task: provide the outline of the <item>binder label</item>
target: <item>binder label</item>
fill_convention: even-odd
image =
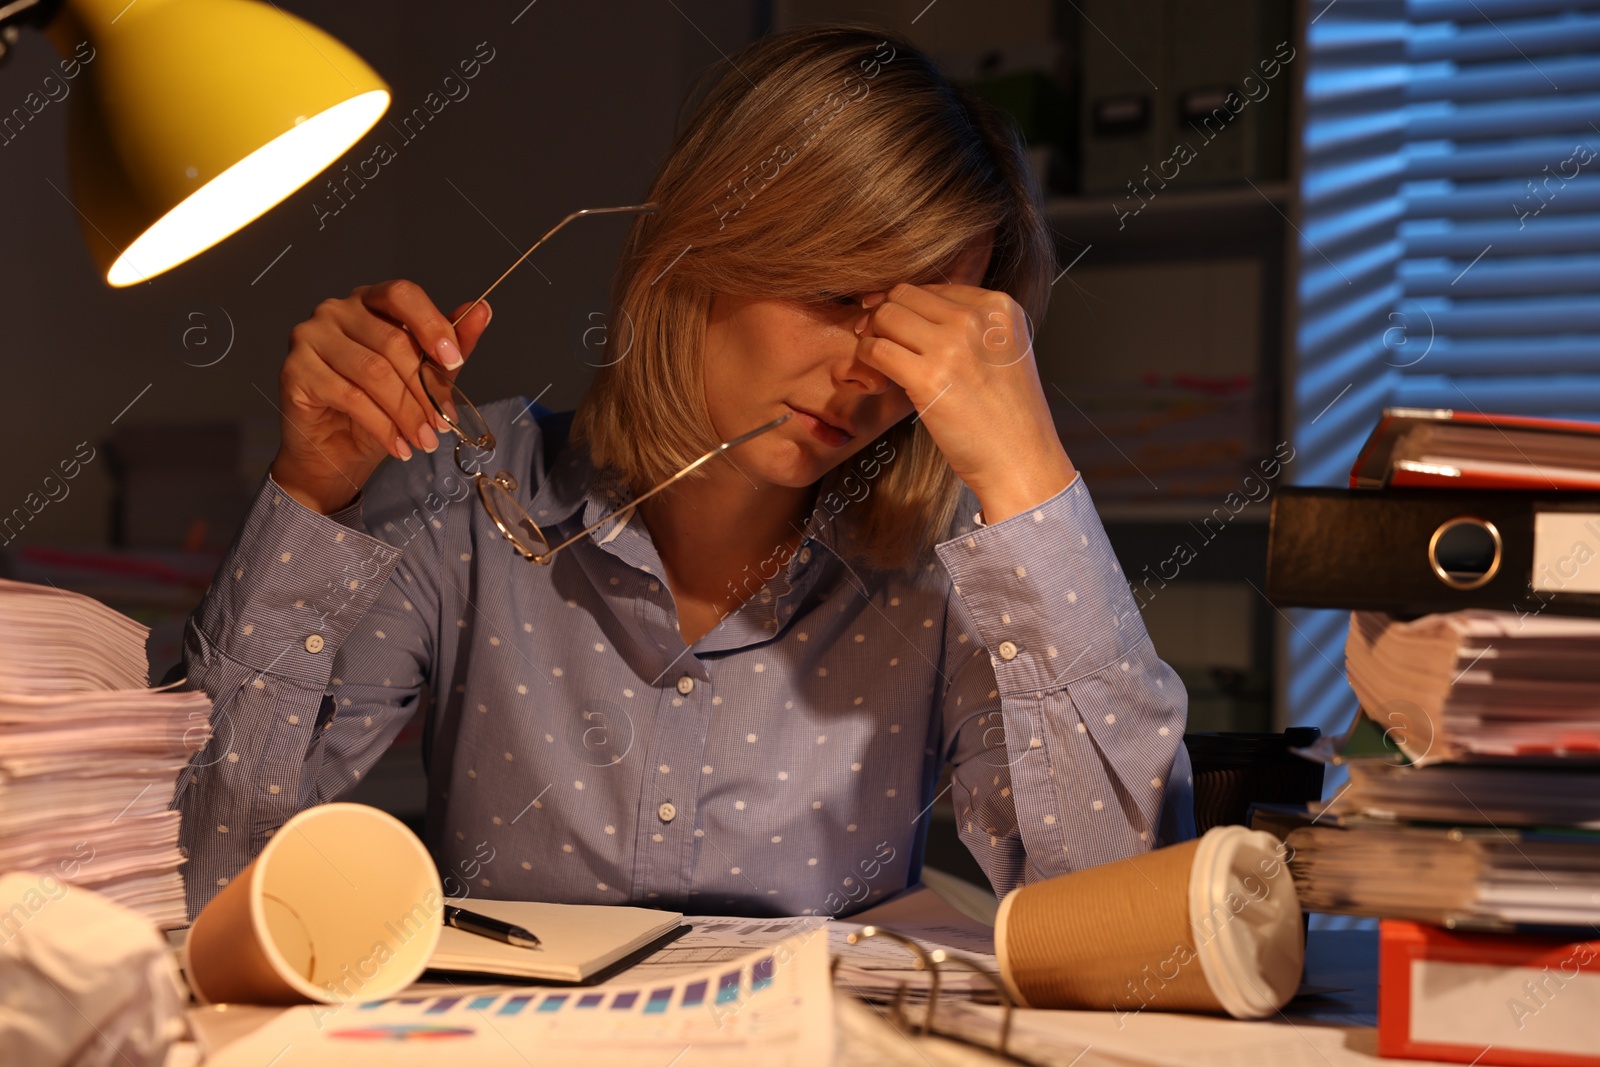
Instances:
[[[1594,1054],[1594,1013],[1600,1009],[1600,976],[1586,971],[1566,977],[1549,970],[1442,960],[1412,960],[1411,965],[1411,1041],[1441,1045],[1482,1047],[1573,1056],[1589,1056]],[[1531,1000],[1542,1005],[1536,1017],[1529,1016],[1524,1005]]]
[[[1576,512],[1542,512],[1535,515],[1535,531],[1532,570],[1532,584],[1535,592],[1600,593],[1600,514]]]

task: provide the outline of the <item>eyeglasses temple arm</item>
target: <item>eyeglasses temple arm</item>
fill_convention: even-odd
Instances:
[[[721,444],[693,461],[668,479],[641,495],[624,507],[603,517],[599,520],[560,544],[534,557],[534,562],[542,562],[561,550],[580,540],[607,523],[632,513],[640,503],[663,490],[698,467],[721,454],[777,427],[790,419],[792,415],[786,413],[770,422]]]
[[[626,206],[582,209],[572,212],[556,224],[533,244],[484,291],[481,295],[465,308],[451,323],[452,328],[458,325],[470,311],[485,299],[505,278],[543,243],[569,222],[581,216],[610,213],[653,212],[657,210],[659,205],[653,202],[643,204]]]

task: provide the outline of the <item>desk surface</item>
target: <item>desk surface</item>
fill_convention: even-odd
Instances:
[[[1251,1064],[1272,1062],[1277,1067],[1340,1067],[1398,1061],[1376,1059],[1377,967],[1377,931],[1315,931],[1308,938],[1304,990],[1277,1019],[1256,1023],[1217,1018],[1150,1012],[1117,1020],[1111,1012],[1019,1012],[1049,1029],[1053,1051],[1065,1051],[1064,1062],[1083,1051],[1077,1067],[1099,1064]],[[884,1048],[886,1065],[901,1062],[888,1051],[905,1052],[907,1067],[926,1067],[930,1064],[986,1064],[1002,1062],[964,1046],[940,1042],[942,1049],[917,1048],[896,1034]],[[247,1032],[274,1016],[275,1009],[234,1007],[235,1023]],[[851,1063],[851,1050],[864,1051],[861,1045],[841,1043],[839,1063]],[[351,1062],[382,1063],[381,1050],[375,1047],[373,1059],[359,1057]]]
[[[1378,984],[1378,936],[1376,930],[1366,931],[1313,931],[1308,935],[1305,973],[1301,989],[1324,989],[1329,992],[1297,997],[1285,1011],[1290,1017],[1346,1026],[1373,1027],[1377,1026]]]
[[[1381,1060],[1377,1055],[1377,931],[1316,931],[1308,936],[1306,973],[1301,987],[1307,990],[1273,1018],[1255,1021],[1161,1012],[1018,1011],[1014,1019],[1012,1048],[1036,1062],[1070,1067],[1231,1067],[1263,1065],[1274,1067],[1373,1067],[1386,1063],[1423,1067],[1423,1061]],[[991,1057],[963,1051],[939,1062],[966,1065],[1000,1063]],[[927,1067],[906,1058],[905,1067]]]

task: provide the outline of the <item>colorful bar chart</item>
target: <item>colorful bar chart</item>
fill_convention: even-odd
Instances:
[[[778,967],[775,958],[769,955],[709,979],[703,978],[650,988],[605,988],[580,992],[569,990],[422,997],[410,996],[360,1004],[359,1011],[373,1012],[388,1008],[406,1008],[427,1016],[458,1016],[472,1013],[512,1018],[525,1014],[546,1016],[581,1011],[628,1012],[649,1015],[665,1015],[674,1010],[703,1009],[713,988],[712,1003],[719,1006],[731,1004],[772,985]]]
[[[318,1067],[345,1062],[362,1045],[380,1053],[387,1067],[433,1067],[442,1062],[473,1064],[477,1067],[621,1067],[642,1062],[669,1064],[693,1047],[696,1061],[710,1067],[746,1067],[753,1062],[778,1067],[812,1067],[830,1060],[835,1048],[826,938],[794,938],[716,965],[669,977],[632,976],[614,985],[596,987],[481,985],[473,987],[430,986],[387,1001],[342,1008],[314,1005],[291,1008],[217,1052],[215,1067]]]
[[[534,995],[516,995],[508,998],[504,1003],[500,1005],[496,1013],[500,1015],[515,1015],[519,1013],[534,999]]]

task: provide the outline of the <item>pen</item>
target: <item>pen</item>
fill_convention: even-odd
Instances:
[[[444,921],[446,925],[471,933],[490,938],[516,947],[535,948],[541,945],[540,939],[523,927],[447,904],[444,910]]]

